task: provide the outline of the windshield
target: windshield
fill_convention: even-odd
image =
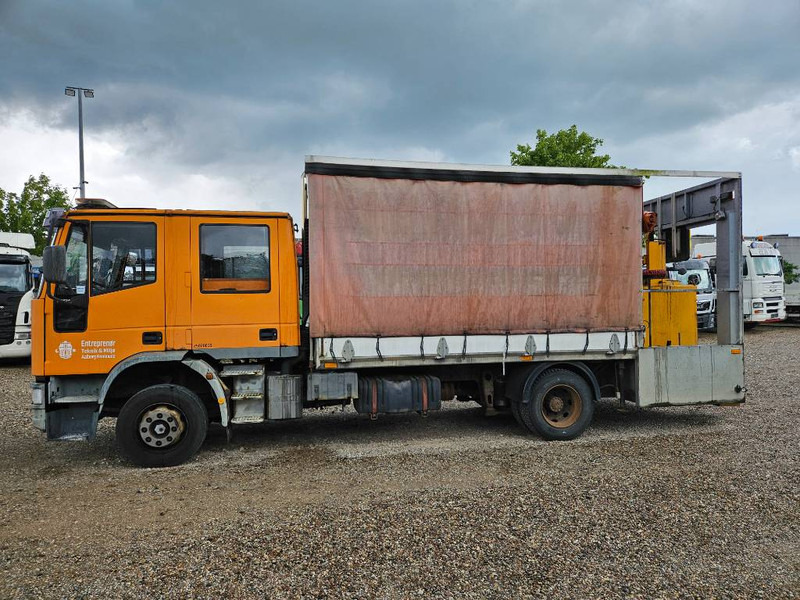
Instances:
[[[20,263],[14,264],[0,264],[0,292],[26,292],[29,288],[27,280],[27,265]]]
[[[761,276],[782,276],[782,271],[780,261],[777,256],[751,256],[756,273]]]
[[[712,290],[712,285],[709,270],[703,269],[687,269],[685,274],[681,274],[677,271],[671,269],[669,273],[670,278],[686,285],[696,285],[699,290]]]

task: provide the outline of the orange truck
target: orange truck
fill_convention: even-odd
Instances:
[[[68,212],[51,211],[46,220],[54,243],[43,252],[43,282],[32,304],[33,423],[53,440],[93,440],[99,418],[115,418],[119,450],[132,464],[153,467],[181,464],[198,452],[212,423],[230,430],[238,424],[301,418],[311,408],[349,404],[366,416],[415,411],[424,415],[450,400],[476,401],[490,414],[510,411],[524,428],[547,439],[564,440],[579,436],[591,422],[595,403],[604,399],[646,407],[688,404],[735,404],[744,400],[740,279],[741,181],[739,173],[668,172],[413,163],[308,156],[303,179],[301,255],[295,240],[296,226],[288,213],[117,208],[102,200],[85,200]],[[718,344],[697,344],[694,289],[668,280],[665,254],[681,255],[682,229],[705,223],[717,223],[719,304]],[[680,194],[658,199],[652,219],[643,218],[643,175],[718,177],[692,190],[692,197],[709,200],[675,211]]]

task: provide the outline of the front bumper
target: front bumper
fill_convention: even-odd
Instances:
[[[47,383],[34,383],[31,385],[32,391],[32,397],[31,408],[33,425],[42,432],[46,432],[46,410],[45,406],[47,387]]]
[[[0,359],[15,358],[29,358],[31,355],[31,339],[25,340],[16,340],[8,344],[0,346]]]
[[[746,322],[761,323],[767,323],[780,322],[786,320],[786,311],[782,309],[775,311],[767,311],[759,309],[755,309],[751,315],[746,315],[745,320]]]
[[[713,312],[712,313],[700,314],[697,315],[698,330],[711,330],[715,328],[715,316]]]

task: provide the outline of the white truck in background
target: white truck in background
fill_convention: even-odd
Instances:
[[[31,302],[34,291],[34,283],[29,250],[35,249],[35,242],[32,234],[22,233],[0,232],[0,359],[31,357]]]
[[[784,262],[788,262],[794,264],[800,271],[800,236],[790,236],[787,234],[775,234],[764,236],[764,240],[770,243],[779,250]],[[787,318],[800,319],[800,280],[789,284],[785,284],[785,305]]]
[[[666,264],[669,278],[686,285],[695,285],[697,289],[697,317],[698,331],[710,331],[716,328],[716,289],[712,272],[709,264],[706,260],[698,259],[690,259],[683,261],[675,262]]]
[[[755,325],[761,323],[779,322],[786,319],[785,290],[780,252],[760,235],[758,239],[742,241],[742,288],[744,321],[745,325]],[[712,272],[716,273],[716,242],[695,244],[692,253],[695,258],[708,260]]]

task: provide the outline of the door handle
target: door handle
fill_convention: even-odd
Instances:
[[[268,328],[264,329],[259,329],[259,341],[273,341],[278,339],[278,334],[277,329],[273,328]]]
[[[158,331],[151,331],[147,332],[143,332],[142,337],[142,343],[145,345],[158,345],[162,344],[163,338],[162,332]]]

